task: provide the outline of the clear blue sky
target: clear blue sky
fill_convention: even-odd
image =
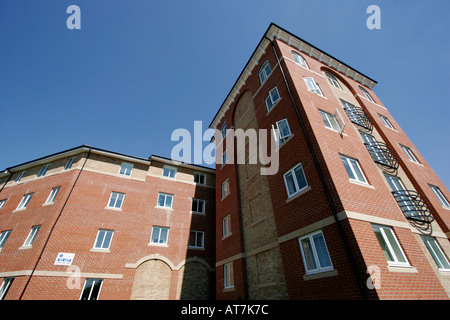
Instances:
[[[374,90],[415,145],[446,185],[450,186],[449,157],[450,41],[447,33],[450,29],[450,2],[442,0],[426,1],[399,0],[391,1],[339,0],[289,1],[241,0],[237,1],[187,0],[158,1],[148,0],[48,0],[44,1],[0,0],[0,123],[1,133],[0,170],[21,163],[83,144],[142,157],[154,154],[169,157],[175,142],[170,141],[172,130],[179,128],[193,129],[193,120],[202,120],[206,129],[270,23],[274,22],[377,81]],[[381,10],[381,30],[369,30],[366,26],[367,6],[377,4]],[[67,7],[73,3],[81,8],[81,30],[67,30]]]

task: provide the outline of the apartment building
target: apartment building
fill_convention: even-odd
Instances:
[[[214,251],[215,175],[213,170],[205,167],[181,163],[177,164],[163,157],[155,156],[146,159],[83,145],[75,148],[11,167],[0,175],[0,297],[7,300],[28,299],[102,300],[155,299],[209,299],[214,297]]]
[[[216,165],[216,298],[224,299],[448,299],[450,295],[450,217],[449,192],[390,113],[396,106],[385,106],[372,90],[376,81],[279,26],[271,23],[211,123],[209,128],[222,130],[222,139],[216,139],[217,146],[225,150],[227,139],[234,139],[230,129],[267,130],[276,142],[279,165],[277,174],[261,175],[259,170],[265,166],[256,161],[247,147],[244,164],[237,162],[237,145],[222,158],[227,162]],[[249,138],[245,145],[252,145]]]

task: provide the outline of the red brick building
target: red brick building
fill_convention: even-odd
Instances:
[[[450,294],[450,237],[450,197],[447,189],[372,90],[377,82],[282,28],[271,23],[213,120],[210,127],[224,132],[222,146],[226,149],[227,139],[234,139],[230,129],[257,130],[265,129],[278,140],[279,171],[272,175],[260,175],[262,165],[254,164],[256,156],[246,149],[245,164],[237,161],[238,144],[251,145],[250,139],[235,144],[234,150],[227,150],[228,163],[216,165],[216,298],[224,299],[448,299]]]
[[[145,159],[86,146],[81,146],[9,168],[0,175],[0,275],[2,279],[1,298],[10,300],[25,299],[123,299],[209,299],[214,297],[214,243],[215,183],[214,170],[199,166],[184,164],[176,165],[167,159],[156,156]]]

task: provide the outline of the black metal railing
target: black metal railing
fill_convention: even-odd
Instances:
[[[364,144],[368,150],[372,157],[374,161],[383,165],[388,166],[392,168],[397,169],[399,165],[397,160],[393,153],[386,144],[382,142],[377,141],[373,143],[364,143]]]
[[[400,190],[396,191],[392,191],[392,193],[402,211],[407,219],[409,219],[421,222],[430,223],[434,220],[434,218],[423,201],[420,196],[416,191],[408,190]]]
[[[344,108],[351,122],[352,122],[371,131],[372,131],[373,127],[373,125],[369,118],[366,114],[361,107],[356,106],[352,105],[351,106],[345,105]]]

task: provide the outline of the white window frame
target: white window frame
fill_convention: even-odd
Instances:
[[[336,77],[332,74],[328,72],[325,72],[326,75],[332,86],[338,89],[342,90],[341,86],[340,86],[339,82]]]
[[[230,262],[223,265],[224,277],[224,287],[225,289],[230,288],[234,288],[234,277],[233,262]]]
[[[222,140],[226,137],[227,129],[227,125],[226,121],[222,124],[221,129]]]
[[[170,228],[166,227],[158,226],[153,226],[152,229],[152,231],[150,239],[150,244],[153,245],[160,245],[164,246],[168,245],[168,240]],[[161,236],[161,231],[164,230],[166,231],[166,235],[165,239],[162,239]],[[158,233],[157,242],[153,242],[153,239],[154,237],[156,231]],[[164,240],[162,243],[161,240]]]
[[[290,198],[300,193],[304,190],[308,188],[308,184],[305,173],[303,169],[303,167],[301,163],[297,163],[294,167],[290,169],[285,173],[284,172],[283,177],[288,198]],[[299,182],[296,175],[295,170],[297,169],[300,168],[304,178],[306,185],[300,188]],[[287,177],[290,173],[291,174],[295,189],[295,191],[291,194],[289,190],[288,184]]]
[[[345,126],[345,123],[342,117],[337,109],[335,110],[335,114],[332,114],[325,111],[319,109],[319,112],[325,125],[325,127],[339,133],[342,133]],[[340,124],[338,120],[336,115],[338,115],[342,124]]]
[[[24,195],[21,201],[16,209],[17,210],[22,210],[26,209],[27,205],[28,205],[34,193],[29,193]]]
[[[104,250],[109,250],[111,245],[114,234],[114,232],[113,230],[105,229],[99,229],[95,240],[93,248],[95,249]],[[107,239],[107,235],[110,235],[109,240],[106,247],[104,247],[106,239]],[[97,244],[100,239],[101,238],[99,238],[102,233],[102,237],[101,242],[99,246],[97,246]]]
[[[268,61],[265,61],[262,65],[259,71],[259,77],[261,85],[263,84],[272,72],[270,65]]]
[[[205,232],[201,231],[190,230],[188,242],[188,247],[191,248],[203,249],[204,248]],[[191,243],[191,238],[194,233],[195,235],[195,242],[193,246]],[[201,235],[200,240],[198,236],[198,235]]]
[[[222,167],[227,163],[228,159],[228,157],[227,150],[223,150],[225,151],[222,154],[222,160],[221,167]]]
[[[26,171],[22,171],[22,173],[21,171],[17,177],[16,176],[15,183],[16,183],[20,181],[23,177],[23,175],[24,175]]]
[[[205,214],[206,210],[206,201],[202,199],[194,198],[192,198],[191,208],[191,212],[194,213],[196,213]],[[202,210],[200,211],[199,212],[199,207],[201,203]],[[194,210],[194,206],[195,208],[197,210]]]
[[[119,170],[118,174],[124,176],[131,176],[133,168],[134,168],[134,164],[133,163],[125,162],[126,161],[122,162],[120,167]]]
[[[276,122],[276,130],[274,130],[275,141],[277,142],[278,147],[281,147],[288,139],[292,134],[287,118],[281,120]],[[284,129],[285,127],[287,130],[288,131],[283,133],[281,129],[280,131],[280,128],[282,124],[286,124],[285,125]]]
[[[344,159],[347,163],[348,167],[352,173],[352,175],[356,178],[352,178],[349,173],[346,166],[343,164],[346,171],[349,177],[349,180],[354,181],[359,183],[368,184],[367,178],[366,178],[362,169],[357,159],[340,154],[340,158],[342,163]],[[357,168],[363,180],[361,180],[358,174],[359,173],[354,170],[356,170],[354,164],[356,164],[356,168]]]
[[[116,192],[112,191],[110,196],[107,207],[109,208],[118,209],[122,209],[123,203],[124,203],[125,193]],[[115,203],[111,203],[112,199],[113,199],[113,195],[116,195],[114,202]],[[120,201],[120,206],[117,206],[117,203]],[[120,198],[122,199],[119,200],[119,197]]]
[[[313,274],[330,271],[334,269],[332,262],[326,243],[322,230],[319,230],[312,233],[303,236],[298,238],[298,240],[306,273],[307,274]],[[317,249],[314,240],[314,236],[321,235],[324,243],[326,252],[328,256],[328,260],[330,261],[330,266],[322,266],[319,259]],[[314,261],[316,268],[311,270],[308,266],[307,256],[304,250],[302,243],[304,239],[308,239],[311,246],[312,252],[312,257],[311,257]]]
[[[2,208],[6,202],[8,200],[6,199],[2,199],[4,200],[0,200],[0,209],[2,209]]]
[[[222,223],[222,237],[224,238],[232,234],[231,229],[231,215],[227,215],[227,216],[223,218]]]
[[[375,224],[371,224],[375,234],[376,235],[375,227],[379,229],[384,242],[386,245],[390,255],[393,259],[393,261],[389,261],[385,256],[388,265],[392,266],[409,267],[411,266],[396,236],[392,227],[388,226],[381,225]],[[400,261],[400,260],[392,246],[396,245],[405,262]],[[391,243],[386,233],[386,229],[390,232],[395,243]],[[377,238],[377,239],[379,243],[379,239]],[[381,243],[380,246],[381,248]]]
[[[22,246],[23,247],[31,247],[40,229],[41,225],[37,225],[32,227],[25,241]]]
[[[270,112],[281,99],[281,97],[279,93],[278,89],[275,85],[275,87],[269,91],[269,95],[266,97],[265,101],[266,107],[268,112]]]
[[[361,86],[359,86],[360,89],[366,99],[374,103],[374,100],[373,99],[367,90]]]
[[[175,179],[176,177],[177,172],[177,168],[173,166],[165,165],[164,164],[163,171],[162,175],[168,178]]]
[[[60,189],[60,185],[59,187],[52,188],[52,189],[45,203],[46,204],[50,204],[54,203],[56,197]]]
[[[48,170],[49,166],[49,164],[46,164],[42,166],[39,171],[37,175],[37,177],[41,177],[45,176]]]
[[[157,207],[162,208],[170,209],[173,208],[173,204],[174,196],[175,195],[167,193],[159,192],[157,202]],[[161,195],[162,197],[163,195],[164,199],[162,207],[160,204],[159,205]],[[171,199],[170,204],[170,206],[166,206],[168,197],[169,198]]]
[[[388,117],[387,119],[387,117],[380,114],[379,115],[382,121],[385,126],[385,127],[395,130],[395,129],[391,122],[390,121]]]
[[[201,172],[194,172],[194,184],[195,183],[202,185],[206,185],[206,174]],[[198,182],[195,181],[196,179],[196,175],[198,178]],[[203,182],[200,181],[203,179]]]
[[[450,208],[450,204],[446,197],[443,194],[439,187],[433,185],[429,185],[432,191],[435,195],[443,207],[448,209]],[[1,209],[1,205],[0,207]]]
[[[13,282],[14,278],[15,277],[5,277],[0,287],[0,300],[3,300],[9,289],[12,282]]]
[[[304,80],[307,87],[309,91],[314,93],[322,97],[324,97],[324,96],[320,88],[320,87],[314,79],[315,78],[309,77],[305,77]]]
[[[222,184],[222,199],[226,198],[230,193],[229,180],[230,179],[226,179]]]
[[[420,164],[420,163],[417,159],[413,152],[412,152],[411,148],[408,147],[400,144],[401,147],[408,157],[410,161],[415,163]]]
[[[295,63],[296,63],[301,66],[307,69],[309,69],[309,67],[307,63],[305,58],[299,53],[295,51],[291,51],[291,53],[294,59]]]
[[[3,247],[12,231],[13,230],[5,230],[0,233],[0,252]]]
[[[99,298],[103,283],[103,279],[93,278],[87,278],[85,281],[83,288],[82,292],[81,290],[80,300],[81,300],[84,294],[84,292],[86,288],[87,283],[92,281],[91,287],[88,295],[86,300],[97,300]],[[100,286],[97,293],[96,297],[93,299],[92,294],[94,288],[98,282],[100,282]]]
[[[69,158],[64,168],[64,170],[68,170],[71,169],[72,166],[74,162],[75,158],[76,157],[73,157]]]
[[[422,240],[424,241],[425,245],[429,251],[433,258],[439,270],[444,271],[450,272],[450,263],[448,258],[443,251],[441,247],[435,238],[428,236],[421,235]]]

